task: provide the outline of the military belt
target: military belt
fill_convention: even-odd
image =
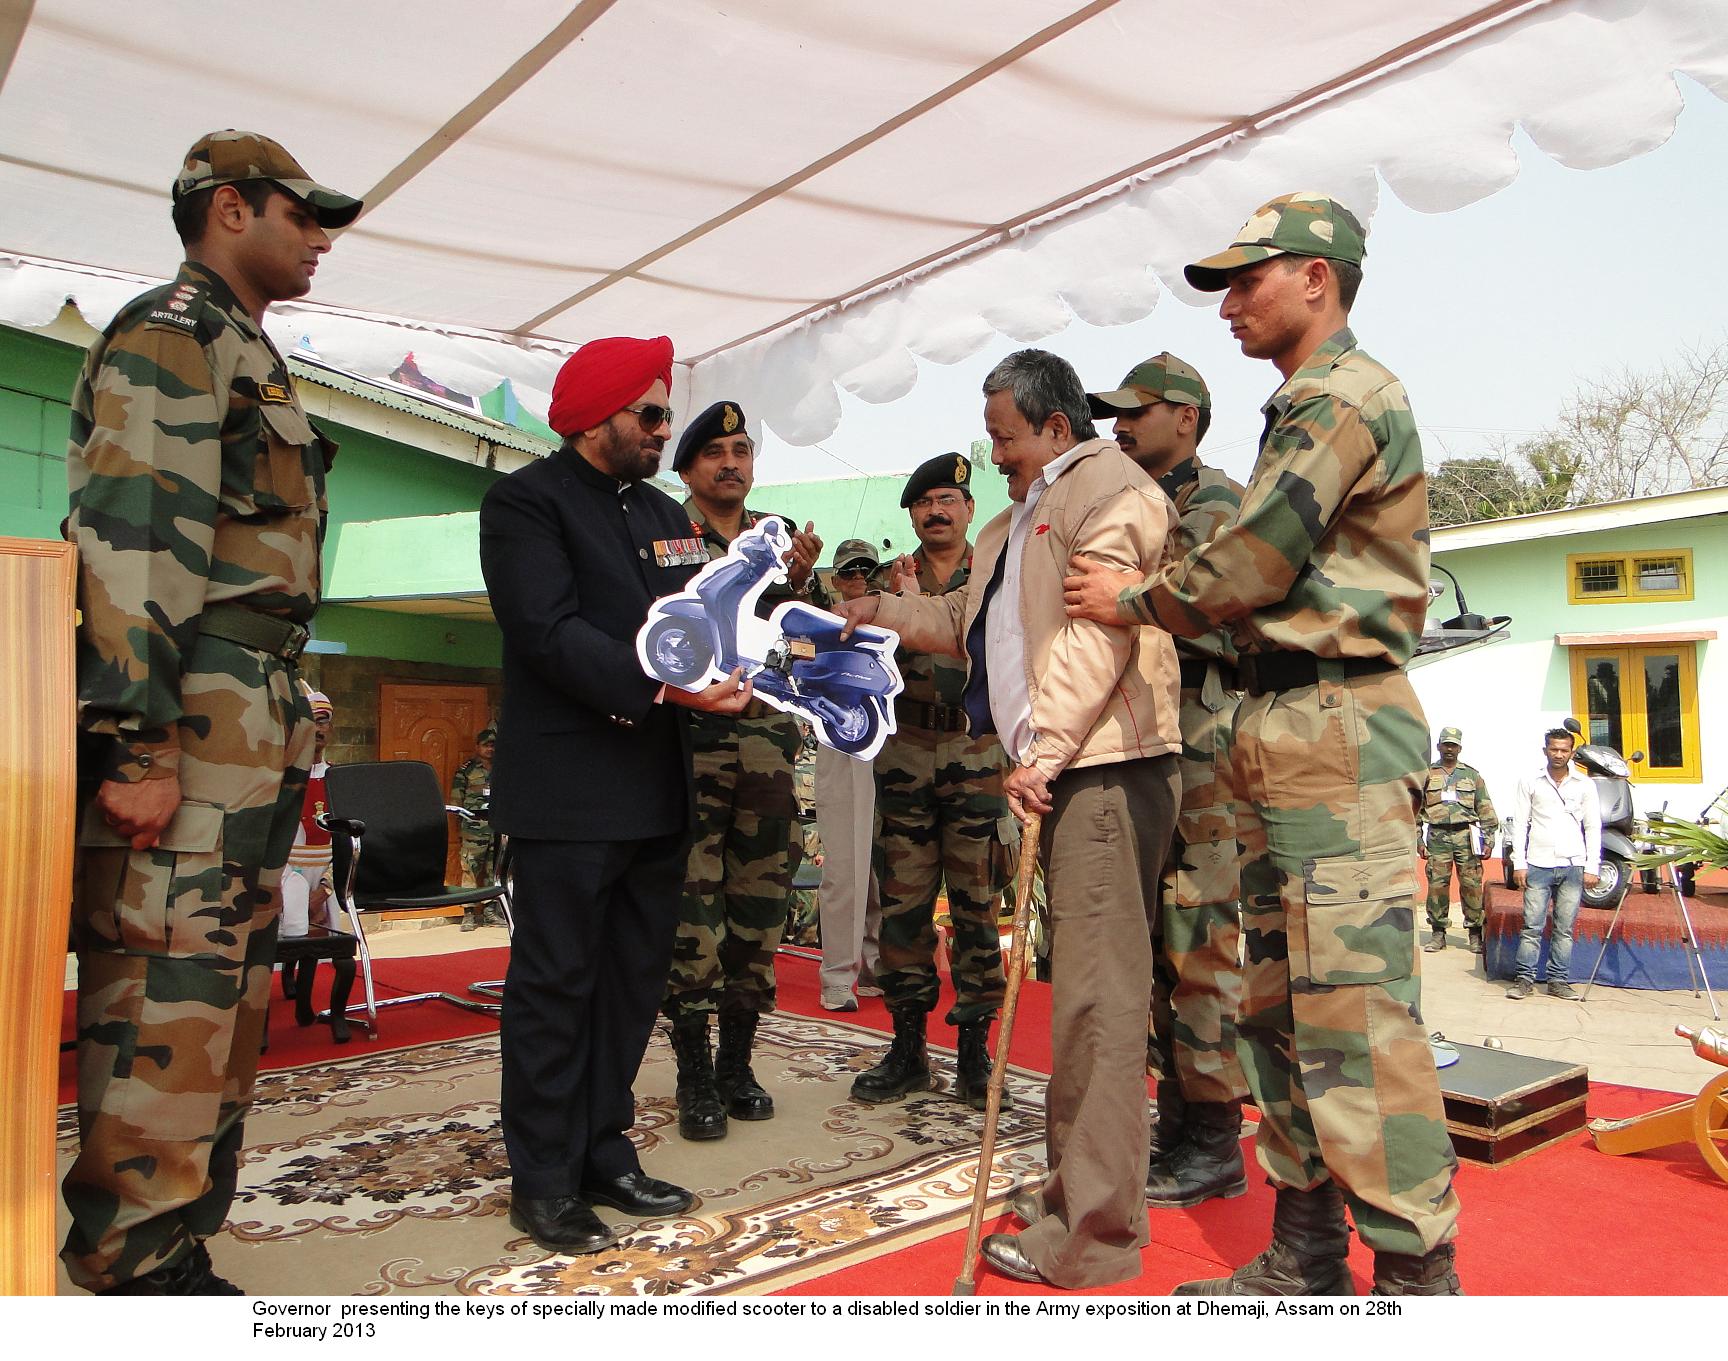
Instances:
[[[206,607],[200,616],[199,631],[201,635],[214,637],[276,656],[288,662],[297,662],[310,637],[309,628],[285,618],[266,614],[236,604],[218,603]]]
[[[1220,684],[1224,690],[1236,690],[1240,688],[1235,668],[1227,662],[1190,659],[1179,661],[1180,689],[1200,689],[1205,683],[1209,667],[1217,666]]]
[[[963,732],[967,730],[966,712],[962,706],[927,703],[897,697],[895,704],[897,727],[912,727],[939,732]]]
[[[1258,696],[1311,686],[1319,683],[1322,661],[1331,670],[1335,670],[1348,679],[1399,670],[1396,664],[1382,658],[1320,659],[1313,654],[1294,652],[1273,652],[1258,654],[1244,654],[1238,659],[1237,668],[1243,689],[1249,696]]]

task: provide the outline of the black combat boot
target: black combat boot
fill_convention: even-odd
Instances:
[[[751,1056],[759,1018],[756,1012],[722,1013],[719,1022],[719,1041],[715,1069],[715,1079],[719,1095],[731,1117],[747,1121],[771,1119],[775,1113],[772,1098],[757,1082],[751,1068]]]
[[[1424,951],[1432,953],[1444,950],[1447,944],[1445,929],[1435,929],[1430,931],[1427,943],[1422,947]]]
[[[1425,1255],[1410,1255],[1376,1251],[1373,1272],[1374,1278],[1371,1295],[1464,1295],[1455,1267],[1455,1244],[1447,1243],[1437,1247]]]
[[[1242,1124],[1241,1101],[1223,1102],[1194,1102],[1188,1106],[1186,1127],[1188,1139],[1162,1166],[1150,1172],[1147,1182],[1147,1201],[1154,1208],[1180,1208],[1196,1205],[1213,1198],[1232,1198],[1245,1194],[1247,1183],[1240,1141]]]
[[[216,1273],[205,1245],[201,1241],[193,1249],[170,1264],[129,1280],[100,1293],[119,1296],[155,1295],[160,1296],[241,1296],[244,1292]]]
[[[723,1138],[727,1132],[727,1116],[718,1091],[710,1048],[706,1013],[676,1020],[670,1033],[677,1062],[676,1096],[680,1135],[687,1140],[699,1141]]]
[[[464,933],[476,930],[483,924],[482,911],[478,905],[469,905],[464,908],[460,929]]]
[[[1148,1187],[1152,1178],[1164,1172],[1168,1160],[1186,1144],[1187,1103],[1178,1080],[1159,1078],[1156,1084],[1156,1102],[1151,1134]]]
[[[1472,953],[1479,955],[1484,954],[1484,935],[1482,926],[1471,926],[1467,928],[1469,947]]]
[[[1354,1291],[1347,1264],[1349,1232],[1341,1193],[1335,1183],[1328,1182],[1308,1191],[1277,1189],[1271,1243],[1265,1251],[1227,1277],[1192,1281],[1178,1286],[1172,1294],[1187,1296],[1251,1296],[1352,1295]]]
[[[926,1052],[926,1013],[914,1011],[896,1011],[891,1013],[895,1032],[892,1044],[881,1062],[858,1075],[850,1091],[853,1099],[872,1104],[881,1104],[899,1100],[910,1092],[930,1089],[933,1085]]]
[[[963,1023],[958,1025],[955,1098],[977,1110],[986,1110],[988,1103],[988,1090],[992,1072],[992,1060],[988,1050],[989,1018]],[[1000,1105],[1004,1110],[1012,1104],[1011,1096],[1004,1085]]]

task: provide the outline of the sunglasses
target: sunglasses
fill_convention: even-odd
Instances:
[[[636,414],[644,431],[650,433],[659,428],[663,423],[669,425],[673,423],[674,413],[671,407],[652,404],[644,404],[638,406],[624,407],[622,411]]]
[[[840,578],[865,578],[869,576],[871,569],[859,567],[847,567],[836,570],[835,575]]]

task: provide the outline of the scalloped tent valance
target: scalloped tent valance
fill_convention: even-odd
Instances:
[[[1000,334],[1032,343],[1073,320],[1119,324],[1148,314],[1165,288],[1187,297],[1179,265],[1217,246],[1265,197],[1297,187],[1326,189],[1372,217],[1381,183],[1423,212],[1459,208],[1515,178],[1514,127],[1569,167],[1608,165],[1663,143],[1681,108],[1676,73],[1728,98],[1728,0],[1344,0],[1296,8],[1280,0],[725,0],[508,0],[479,9],[460,0],[381,4],[310,0],[273,12],[195,0],[128,6],[9,0],[0,18],[0,321],[45,326],[70,298],[93,325],[177,262],[166,191],[185,147],[210,127],[238,126],[277,136],[319,180],[367,198],[367,210],[319,271],[315,302],[276,308],[274,333],[352,371],[387,375],[410,349],[432,380],[479,392],[506,378],[540,411],[562,355],[589,337],[620,333],[673,335],[687,410],[722,391],[741,398],[785,440],[808,445],[835,429],[841,387],[873,403],[902,397],[916,382],[915,357],[954,363]]]

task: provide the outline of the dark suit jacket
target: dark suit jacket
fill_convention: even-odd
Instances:
[[[693,569],[656,566],[655,542],[693,537],[689,520],[673,500],[647,482],[621,488],[574,452],[565,448],[494,483],[480,509],[481,566],[504,643],[504,688],[492,785],[492,825],[503,834],[547,840],[624,840],[659,836],[687,829],[692,820],[689,739],[683,709],[653,702],[660,685],[642,671],[633,642],[653,599],[682,589]]]

